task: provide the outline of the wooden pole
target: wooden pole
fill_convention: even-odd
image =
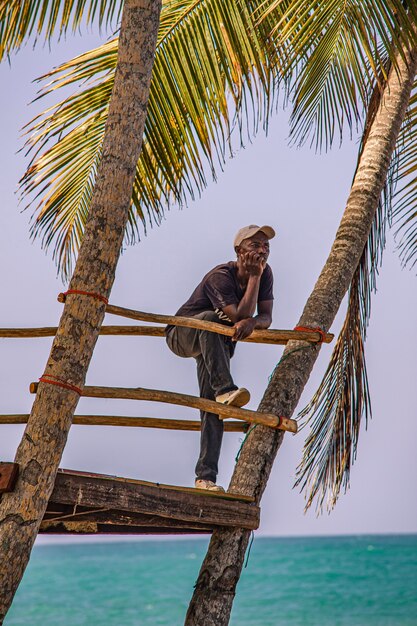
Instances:
[[[233,327],[227,326],[214,322],[210,322],[188,317],[162,315],[134,310],[107,304],[106,307],[106,313],[124,317],[141,321],[180,326],[205,330],[227,336],[232,337],[234,333]],[[251,335],[246,341],[259,343],[284,344],[291,340],[301,340],[316,343],[321,341],[321,335],[317,332],[312,332],[288,330],[279,330],[271,329],[269,330],[254,330]],[[327,332],[324,337],[324,342],[330,343],[335,336]],[[58,295],[58,301],[63,303],[67,297],[62,293]]]
[[[91,415],[75,415],[73,421],[73,425],[108,426],[135,427],[155,428],[160,429],[192,431],[201,431],[201,421],[172,419],[141,417],[117,416]],[[11,414],[7,415],[0,415],[0,424],[26,424],[28,420],[29,414]],[[227,421],[224,425],[226,432],[244,432],[247,426],[243,421]]]
[[[102,326],[100,330],[100,335],[112,335],[143,336],[149,336],[164,337],[165,335],[163,326],[128,326],[116,325],[112,326]],[[58,327],[40,327],[38,328],[0,328],[0,338],[26,338],[49,337],[55,336]]]
[[[272,330],[254,331],[251,336],[242,341],[253,343],[261,343],[279,345],[284,345],[290,340],[305,340],[311,342],[316,342],[316,336],[319,333],[307,333],[302,331],[282,330]],[[100,335],[105,336],[140,336],[165,337],[165,326],[115,325],[107,325],[100,328]],[[27,328],[0,328],[0,338],[25,338],[54,337],[58,327],[45,327],[31,328]],[[232,336],[232,328],[211,322],[201,321],[201,325],[209,324],[217,329],[210,328],[204,328],[207,330],[229,336]],[[327,342],[331,341],[334,335],[325,335],[331,338]],[[221,332],[216,328],[219,326],[222,329]],[[189,320],[192,318],[182,318]],[[200,324],[200,320],[196,321]]]
[[[295,420],[277,416],[273,414],[263,413],[226,405],[210,400],[189,395],[166,391],[141,388],[127,388],[111,387],[85,386],[82,392],[82,397],[125,399],[153,401],[179,405],[198,409],[219,415],[220,419],[232,418],[242,420],[250,423],[259,424],[295,433],[297,432],[297,423]],[[30,393],[36,393],[40,383],[30,383]]]

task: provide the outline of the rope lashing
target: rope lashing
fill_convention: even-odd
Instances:
[[[63,293],[64,297],[65,296],[72,294],[83,295],[95,298],[101,301],[107,305],[109,301],[106,297],[102,295],[97,293],[74,289],[70,289]]]
[[[50,384],[66,389],[76,392],[80,397],[82,394],[82,389],[76,386],[62,380],[52,375],[44,374],[38,381]]]
[[[316,343],[323,343],[325,340],[326,336],[326,332],[322,329],[319,327],[312,327],[296,326],[294,329],[295,331],[310,332],[318,333],[320,336],[320,340]]]

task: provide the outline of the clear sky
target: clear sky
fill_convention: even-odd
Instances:
[[[272,224],[278,235],[271,243],[270,261],[275,277],[274,329],[294,327],[328,253],[344,207],[356,161],[357,142],[347,140],[343,147],[321,157],[308,149],[287,148],[287,115],[279,111],[272,121],[268,137],[262,135],[230,161],[200,199],[180,211],[174,206],[159,228],[151,229],[140,244],[123,252],[110,302],[146,311],[171,314],[184,302],[204,274],[216,264],[234,259],[233,238],[239,228],[250,223]],[[301,455],[304,433],[285,437],[263,500],[261,533],[270,535],[325,534],[417,531],[417,502],[415,496],[417,470],[416,317],[417,301],[415,272],[401,269],[391,232],[373,303],[367,346],[368,368],[373,404],[373,419],[360,436],[358,457],[351,476],[351,489],[340,499],[334,513],[316,518],[314,511],[303,514],[303,495],[292,489],[296,467]],[[27,163],[23,153],[16,154],[23,143],[19,131],[40,107],[26,107],[37,89],[30,82],[51,67],[95,45],[99,40],[90,34],[47,48],[27,49],[0,67],[2,94],[0,102],[2,147],[1,186],[2,223],[1,237],[1,327],[57,325],[61,309],[55,298],[63,287],[52,261],[28,235],[29,212],[20,213],[15,190]],[[123,428],[73,426],[60,467],[120,475],[153,481],[192,486],[198,447],[198,433]],[[162,338],[99,338],[86,384],[133,387],[138,386],[197,394],[194,362],[171,355]],[[51,339],[1,340],[0,413],[29,413],[33,399],[27,387],[42,374],[51,344]],[[231,365],[236,382],[252,391],[251,408],[256,408],[271,373],[282,352],[282,347],[240,344]],[[81,399],[76,413],[198,418],[192,409],[129,401]],[[218,482],[227,486],[242,435],[225,433]],[[24,427],[0,425],[0,460],[12,460]],[[333,348],[325,345],[298,408],[302,408],[318,386]],[[106,324],[124,323],[123,319],[107,316]],[[339,315],[331,331],[338,333],[343,315]]]

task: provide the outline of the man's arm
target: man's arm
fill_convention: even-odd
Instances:
[[[228,305],[222,308],[223,312],[228,316],[231,321],[235,324],[241,320],[252,318],[256,310],[258,298],[261,279],[266,263],[256,252],[248,252],[242,256],[244,267],[249,275],[247,284],[244,295],[238,304],[234,304]]]
[[[255,316],[240,320],[234,324],[235,332],[234,336],[232,338],[233,341],[237,341],[245,339],[251,334],[254,329],[268,329],[272,322],[272,316],[273,300],[259,302],[258,307],[258,314]]]
[[[255,329],[265,329],[269,328],[272,323],[272,318],[273,300],[267,300],[269,301],[258,302],[258,314],[254,318],[256,321]]]

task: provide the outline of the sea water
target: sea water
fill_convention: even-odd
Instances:
[[[236,626],[417,626],[417,535],[374,535],[324,538],[255,538],[249,557],[238,587],[230,624]],[[9,626],[174,626],[182,624],[207,545],[208,539],[117,542],[36,546],[23,580],[4,624]]]

